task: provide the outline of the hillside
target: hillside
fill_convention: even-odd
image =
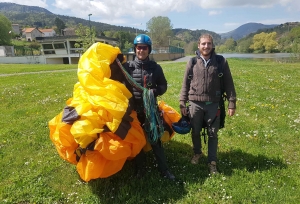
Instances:
[[[203,30],[192,30],[180,28],[175,28],[177,29],[172,29],[174,36],[183,41],[189,42],[192,41],[197,42],[200,35],[204,33],[208,33],[212,35],[214,39],[214,43],[217,44],[221,41],[221,36],[218,34],[214,32],[202,29]]]
[[[9,3],[5,2],[4,3],[0,3],[0,9],[1,13],[15,14],[22,13],[44,13],[49,15],[54,14],[52,13],[46,9],[40,7],[34,6],[25,6],[13,3]]]
[[[89,21],[84,19],[54,14],[46,9],[40,7],[34,6],[29,6],[21,5],[13,3],[4,3],[0,2],[0,12],[10,20],[14,24],[18,24],[22,27],[52,27],[56,24],[54,22],[56,17],[57,17],[64,21],[67,27],[71,27],[79,24],[80,23],[85,26],[89,26]],[[99,22],[91,21],[91,26],[95,27],[97,31],[105,31],[109,30],[116,31],[125,31],[136,32],[136,28],[127,27],[111,25]],[[137,30],[140,31],[142,30]]]
[[[271,28],[260,29],[256,31],[256,32],[252,34],[254,35],[262,32],[270,33],[271,32],[276,32],[279,38],[280,37],[286,35],[292,28],[300,26],[300,22],[286,22],[288,23],[281,24],[275,27]],[[250,37],[252,35],[251,33]]]
[[[250,34],[253,33],[257,32],[258,30],[267,29],[271,29],[279,25],[274,24],[272,25],[266,25],[259,23],[248,23],[239,27],[232,31],[226,33],[222,33],[220,34],[222,39],[231,38],[235,39],[233,40],[238,40],[245,37]]]

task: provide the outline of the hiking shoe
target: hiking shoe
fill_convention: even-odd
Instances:
[[[191,163],[194,164],[198,164],[199,162],[200,157],[201,159],[202,154],[203,153],[199,154],[194,154],[193,158],[191,159]]]
[[[161,172],[161,176],[170,180],[174,181],[175,180],[175,176],[168,170],[164,170],[166,171]]]
[[[216,168],[216,163],[217,162],[213,161],[212,162],[208,164],[209,171],[211,175],[216,174],[218,174],[217,167]]]

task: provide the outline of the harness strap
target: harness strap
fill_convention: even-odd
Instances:
[[[151,144],[155,144],[156,143],[158,139],[160,139],[164,132],[163,124],[161,120],[160,119],[159,114],[157,110],[157,106],[155,98],[153,92],[153,90],[145,88],[138,84],[130,75],[125,69],[122,65],[118,58],[116,58],[116,61],[128,82],[133,86],[139,90],[143,92],[143,103],[145,110],[146,119],[146,123],[147,123],[144,128],[147,135],[148,140]]]

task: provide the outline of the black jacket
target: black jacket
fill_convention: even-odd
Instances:
[[[167,82],[162,69],[161,66],[154,61],[148,59],[141,61],[136,56],[135,60],[126,62],[123,66],[124,66],[126,70],[137,83],[143,87],[148,89],[152,89],[155,97],[162,95],[167,91]],[[132,89],[135,101],[138,102],[142,101],[142,91],[137,88],[133,86]]]

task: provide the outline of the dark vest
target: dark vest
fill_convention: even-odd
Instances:
[[[135,81],[140,85],[148,89],[155,88],[155,81],[157,77],[155,72],[157,65],[157,63],[153,61],[148,61],[145,63],[139,63],[135,61],[130,61],[128,64],[128,66],[130,74]],[[138,89],[134,87],[133,88],[133,93],[135,100],[141,100],[142,102],[142,95],[143,93]]]

